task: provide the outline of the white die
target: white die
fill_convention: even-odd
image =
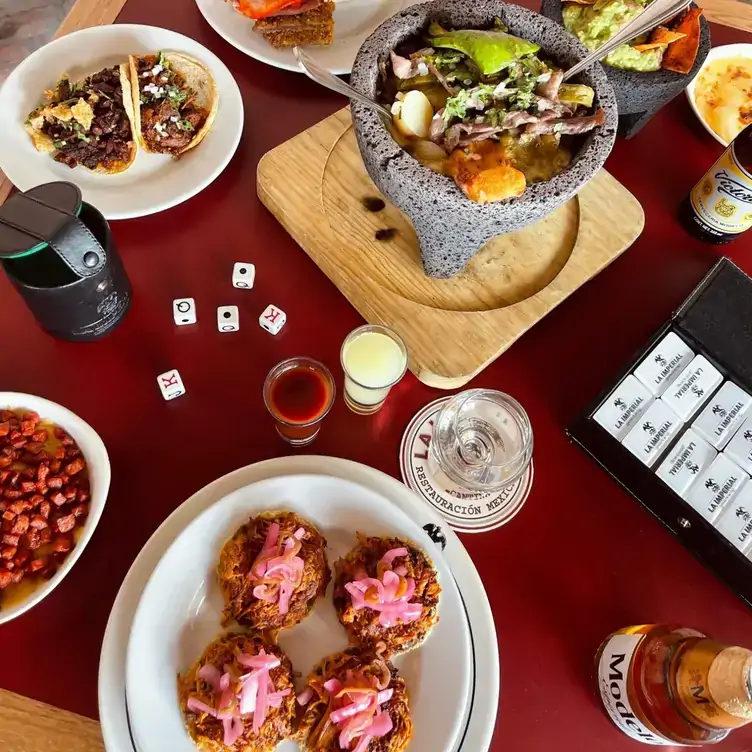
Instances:
[[[195,324],[197,320],[195,300],[192,298],[186,298],[184,299],[175,299],[173,302],[173,314],[176,325],[180,326],[184,325]]]
[[[179,373],[177,369],[173,369],[169,371],[159,375],[157,379],[162,395],[165,400],[171,400],[185,394],[185,389]]]
[[[284,311],[272,305],[268,305],[259,318],[259,322],[260,326],[271,334],[276,335],[282,329],[286,322],[286,315]]]
[[[249,289],[253,287],[255,279],[255,266],[250,263],[238,262],[234,264],[232,278],[232,283],[235,288],[244,289]]]
[[[237,306],[221,306],[217,308],[217,320],[218,330],[221,332],[230,332],[239,330],[239,310]]]

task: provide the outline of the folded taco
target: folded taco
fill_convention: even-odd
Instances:
[[[38,151],[53,154],[55,160],[73,168],[80,165],[94,172],[112,174],[124,171],[133,163],[138,149],[135,127],[135,117],[128,68],[125,64],[104,69],[78,82],[72,82],[64,75],[52,89],[45,92],[47,101],[31,112],[26,122],[25,127]]]
[[[198,61],[183,54],[172,52],[160,52],[154,55],[130,56],[130,73],[133,100],[140,105],[135,120],[136,130],[140,144],[148,152],[178,156],[198,145],[210,130],[218,109],[218,96],[212,75],[206,67]]]

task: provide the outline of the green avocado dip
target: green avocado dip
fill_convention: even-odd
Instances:
[[[636,0],[598,0],[595,5],[585,5],[574,3],[565,3],[562,8],[564,25],[568,31],[576,35],[589,50],[594,51],[612,37],[616,32],[642,12],[645,4]],[[665,47],[642,51],[637,50],[625,43],[613,51],[602,61],[613,67],[635,71],[656,71],[660,69]],[[634,41],[639,44],[643,38]]]

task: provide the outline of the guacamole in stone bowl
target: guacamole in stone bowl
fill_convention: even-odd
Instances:
[[[605,58],[603,67],[616,95],[619,117],[619,132],[629,137],[636,135],[655,113],[684,89],[699,71],[711,47],[709,25],[698,9],[691,7],[688,11],[642,37],[619,47]],[[541,14],[565,27],[590,50],[598,48],[643,10],[647,0],[542,0]]]
[[[645,3],[640,0],[602,0],[592,5],[582,4],[578,2],[567,2],[563,4],[562,13],[565,28],[579,38],[584,45],[592,51],[597,49],[640,13],[644,8]],[[608,55],[602,62],[613,67],[635,71],[656,71],[660,69],[665,47],[640,50],[635,47],[646,40],[641,39],[629,44],[622,45]]]

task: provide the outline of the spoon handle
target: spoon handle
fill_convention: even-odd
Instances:
[[[303,70],[310,78],[321,85],[347,97],[358,101],[378,111],[387,121],[391,119],[391,113],[384,107],[363,94],[328,71],[320,66],[306,53],[301,48],[296,46],[292,49],[296,59]]]
[[[564,77],[565,81],[581,72],[606,56],[616,48],[672,18],[688,6],[692,0],[653,0],[641,13],[619,31],[610,39],[596,50],[565,72]]]

